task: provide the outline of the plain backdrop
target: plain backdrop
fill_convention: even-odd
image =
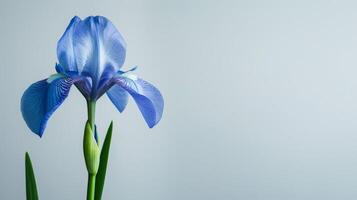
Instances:
[[[130,101],[124,113],[120,114],[104,95],[97,104],[97,124],[102,139],[111,119],[114,121],[114,132],[103,200],[332,200],[357,200],[357,4],[353,1],[271,1],[257,0],[253,1],[223,0],[217,1],[169,0],[77,1],[66,0],[56,1],[30,1],[0,0],[0,95],[0,200],[25,200],[24,151],[29,151],[34,165],[40,196],[44,200],[85,200],[87,177],[82,150],[83,127],[86,120],[86,109],[85,100],[74,86],[68,98],[51,118],[42,139],[30,132],[22,118],[20,110],[20,99],[24,90],[32,83],[53,74],[56,61],[56,44],[74,14],[84,18],[89,15],[102,15],[108,17],[122,33],[127,43],[127,58],[123,69],[140,66],[135,73],[152,83],[160,89],[165,99],[165,109],[161,122],[152,129],[148,128],[134,102]]]

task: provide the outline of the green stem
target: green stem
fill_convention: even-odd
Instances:
[[[96,175],[90,174],[88,174],[88,180],[87,195],[87,200],[94,200],[95,194],[95,185]]]
[[[95,113],[96,103],[97,102],[88,100],[87,103],[88,119],[88,120],[91,125],[93,131],[94,133],[95,119]]]
[[[88,100],[87,102],[88,120],[90,124],[94,134],[95,134],[95,113],[96,103],[97,102]],[[87,196],[87,200],[94,200],[95,194],[95,186],[96,174],[92,174],[88,173],[88,179]]]

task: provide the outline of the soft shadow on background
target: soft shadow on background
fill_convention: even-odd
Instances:
[[[114,129],[109,169],[103,199],[140,200],[270,200],[316,200],[357,199],[357,77],[357,4],[341,1],[196,1],[186,0],[168,1],[164,0],[148,1],[19,1],[1,0],[0,5],[0,77],[1,98],[0,199],[25,199],[24,174],[24,153],[29,150],[35,167],[41,199],[84,199],[87,176],[82,154],[82,135],[86,114],[85,101],[74,86],[67,100],[51,118],[42,139],[31,133],[22,119],[20,111],[20,97],[28,85],[55,72],[56,44],[73,15],[83,18],[89,15],[103,15],[109,18],[122,33],[128,44],[127,59],[123,69],[138,65],[136,73],[155,85],[161,90],[165,99],[165,108],[162,121],[153,130],[147,127],[133,101],[121,115],[104,95],[98,103],[97,123],[102,138],[110,120],[114,119]]]

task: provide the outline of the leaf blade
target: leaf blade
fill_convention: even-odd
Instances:
[[[108,129],[103,145],[100,156],[100,162],[98,172],[96,176],[95,195],[95,200],[101,200],[102,195],[104,186],[106,173],[107,169],[107,165],[109,156],[110,145],[112,136],[113,122],[114,121],[112,121]]]
[[[37,187],[36,184],[35,175],[34,175],[32,163],[29,155],[28,152],[26,152],[25,157],[25,166],[26,184],[26,194],[27,200],[36,200],[40,199],[38,197]]]

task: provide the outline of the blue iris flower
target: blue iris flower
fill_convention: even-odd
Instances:
[[[53,113],[62,103],[67,97],[72,85],[75,85],[88,102],[95,102],[105,93],[120,112],[124,110],[127,104],[129,94],[134,99],[146,122],[150,128],[156,125],[160,120],[162,115],[164,104],[163,98],[160,92],[151,84],[137,77],[130,72],[136,69],[134,68],[125,72],[120,69],[124,62],[126,53],[126,45],[124,40],[120,33],[114,26],[111,21],[104,17],[100,16],[91,16],[82,20],[78,17],[74,17],[71,21],[63,35],[58,42],[57,49],[58,64],[55,66],[57,73],[45,79],[32,84],[24,93],[21,100],[21,109],[23,117],[29,128],[35,133],[41,137],[42,136],[48,120]]]

